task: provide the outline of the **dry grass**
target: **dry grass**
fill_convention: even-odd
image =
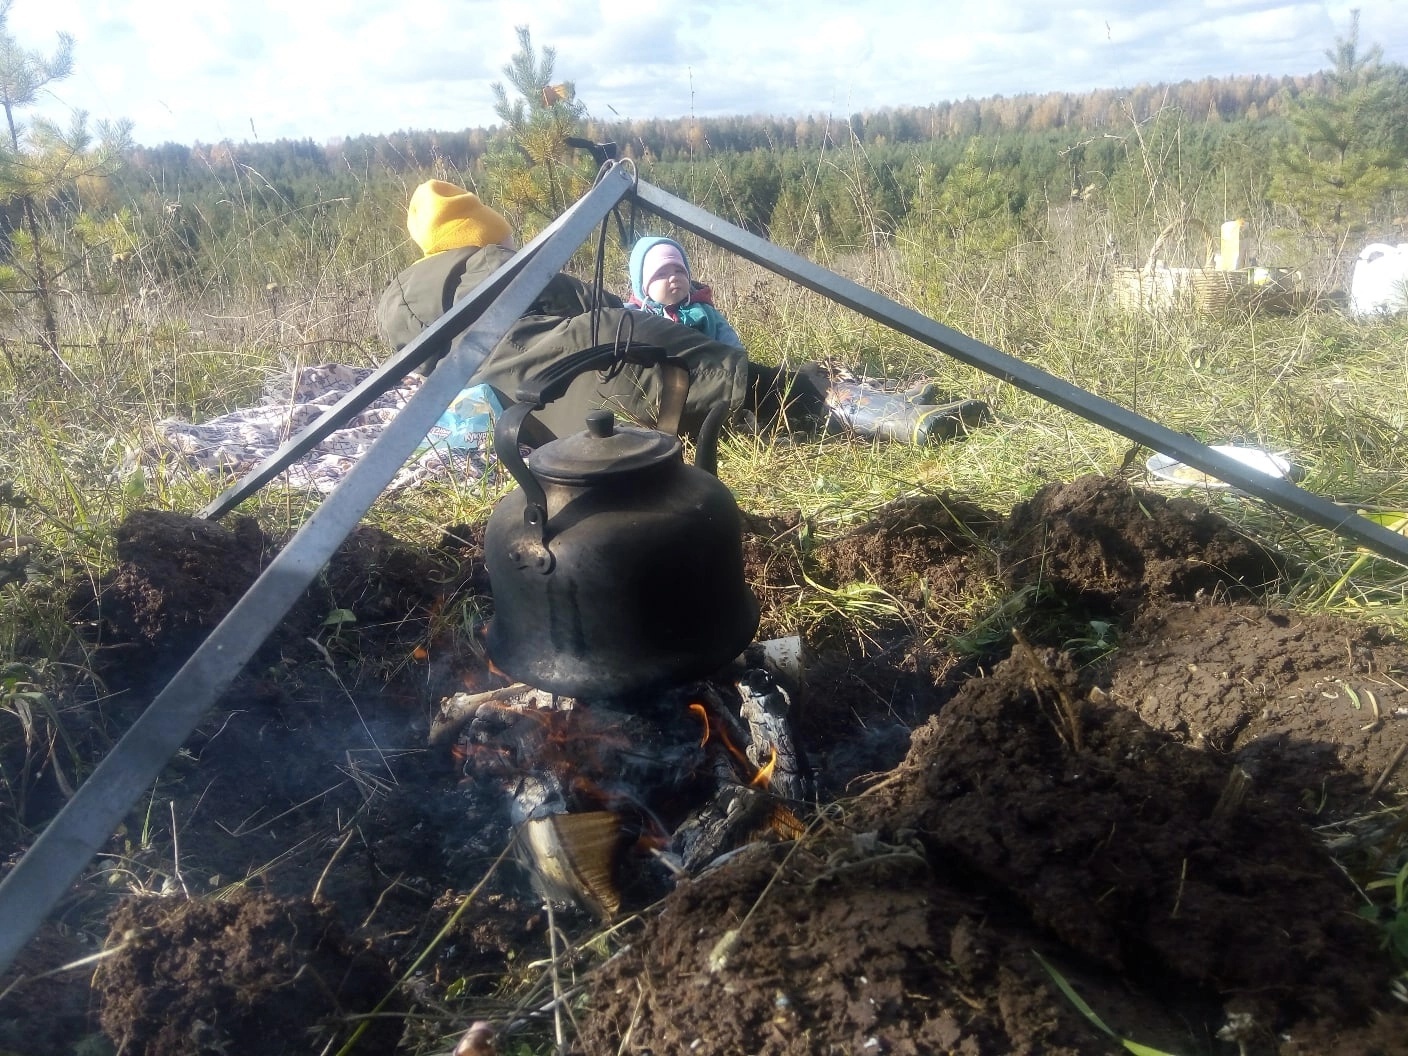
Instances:
[[[250,404],[273,378],[314,362],[373,365],[387,353],[375,339],[372,312],[379,289],[406,258],[399,232],[401,197],[369,195],[337,221],[291,214],[279,239],[256,227],[224,244],[225,279],[186,287],[143,272],[115,275],[107,294],[65,300],[62,364],[11,335],[0,363],[0,411],[12,426],[0,434],[0,738],[0,752],[21,762],[0,778],[0,802],[24,795],[24,767],[63,765],[64,710],[103,692],[85,679],[84,649],[68,624],[63,601],[80,583],[96,584],[113,563],[113,530],[137,507],[198,511],[228,485],[171,460],[141,474],[123,470],[123,454],[150,441],[154,423],[168,416],[195,422]],[[1283,453],[1303,472],[1305,487],[1353,507],[1389,514],[1408,510],[1408,444],[1404,443],[1408,373],[1408,319],[1356,324],[1330,311],[1153,314],[1117,308],[1099,255],[1109,220],[1081,203],[1051,219],[1052,237],[986,255],[915,235],[863,252],[817,251],[820,262],[980,341],[1205,442],[1249,441]],[[984,398],[997,418],[964,441],[921,449],[851,440],[731,436],[722,445],[720,474],[751,513],[801,514],[819,536],[838,534],[885,500],[918,491],[954,494],[1002,514],[1046,484],[1090,473],[1136,472],[1150,451],[1131,452],[1130,441],[711,247],[682,238],[755,358],[774,363],[824,360],[875,376],[929,376],[954,395]],[[1227,519],[1296,555],[1305,571],[1284,589],[1288,605],[1372,619],[1402,632],[1408,625],[1408,572],[1249,498],[1221,494],[1208,499]],[[367,519],[404,538],[430,545],[447,525],[483,520],[501,493],[494,486],[433,483],[377,501]],[[894,600],[863,589],[801,585],[793,603],[800,618],[831,621],[895,616]],[[316,507],[318,498],[275,484],[246,505],[273,537],[290,534]],[[975,641],[990,621],[1000,625],[1008,601],[986,589],[980,597],[946,600],[954,614],[971,614]],[[623,274],[622,253],[613,248],[607,275]]]

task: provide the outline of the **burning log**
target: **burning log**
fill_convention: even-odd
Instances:
[[[455,737],[454,750],[466,777],[500,790],[506,811],[519,832],[519,857],[540,893],[549,900],[574,902],[608,920],[620,912],[629,892],[657,894],[677,878],[695,873],[728,852],[758,839],[795,838],[804,828],[792,807],[806,800],[807,775],[790,730],[791,697],[773,671],[749,667],[725,682],[699,682],[652,695],[649,699],[579,701],[520,685],[473,695],[459,694],[444,702],[429,735],[433,744]]]
[[[806,798],[806,784],[801,755],[793,740],[788,716],[791,706],[790,696],[775,677],[766,669],[756,668],[744,672],[735,685],[741,699],[740,715],[748,725],[750,737],[748,756],[751,762],[766,774],[766,786],[779,798],[800,801]]]
[[[554,694],[519,683],[511,685],[474,694],[457,693],[443,700],[431,725],[428,741],[431,745],[452,744],[465,725],[478,715],[481,708],[490,706],[522,709],[532,707],[540,709],[554,707]]]
[[[544,897],[555,900],[583,902],[601,917],[609,919],[615,916],[621,906],[621,894],[615,878],[617,856],[622,840],[621,820],[608,810],[579,813],[560,813],[528,820],[520,827],[520,840],[525,852],[524,859]]]
[[[769,792],[744,785],[734,784],[719,787],[710,800],[688,818],[674,833],[673,841],[682,871],[686,874],[696,874],[717,859],[747,844],[772,836],[795,837],[802,827],[793,814]]]

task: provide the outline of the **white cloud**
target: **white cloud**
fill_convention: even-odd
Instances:
[[[573,81],[594,116],[636,118],[758,113],[824,115],[998,94],[1082,90],[1240,73],[1310,73],[1325,66],[1324,52],[1348,29],[1350,9],[1361,9],[1361,41],[1383,45],[1388,60],[1408,63],[1408,4],[1398,0],[1195,0],[1151,6],[1146,0],[1088,0],[1079,7],[1055,8],[1046,0],[995,0],[979,5],[948,5],[937,17],[931,0],[895,0],[884,6],[813,0],[807,6],[759,4],[754,0],[718,0],[706,5],[664,0],[536,0],[531,8],[485,0],[365,0],[346,12],[273,0],[15,0],[8,24],[23,45],[51,51],[59,28],[76,37],[75,74],[55,87],[51,117],[80,108],[101,119],[132,118],[138,142],[331,137],[412,128],[454,129],[494,123],[491,91],[517,46],[514,25],[529,24],[536,44],[557,49],[557,77]]]

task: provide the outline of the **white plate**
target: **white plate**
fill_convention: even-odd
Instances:
[[[1146,461],[1146,469],[1151,475],[1169,483],[1190,487],[1200,486],[1215,489],[1225,489],[1231,486],[1169,455],[1155,454]],[[1291,471],[1291,465],[1285,458],[1259,448],[1228,445],[1213,445],[1210,449],[1233,459],[1252,469],[1274,477],[1287,478]]]

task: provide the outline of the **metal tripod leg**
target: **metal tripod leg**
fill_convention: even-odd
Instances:
[[[146,709],[0,883],[0,973],[6,969],[77,876],[195,728],[210,706],[240,671],[370,507],[487,354],[630,188],[632,182],[624,170],[609,171],[575,206],[435,370],[411,400]]]
[[[207,519],[218,519],[254,493],[367,407],[423,363],[444,353],[458,335],[482,315],[508,285],[529,263],[542,246],[559,231],[569,214],[563,214],[466,296],[458,301],[437,320],[321,416],[298,433],[200,512],[198,516]]]
[[[641,180],[636,187],[636,200],[650,211],[811,290],[963,362],[1159,452],[1165,453],[1259,498],[1399,563],[1408,564],[1408,539],[1363,516],[1285,480],[1256,471],[1182,433],[1170,429],[933,320],[886,297],[808,261]]]

